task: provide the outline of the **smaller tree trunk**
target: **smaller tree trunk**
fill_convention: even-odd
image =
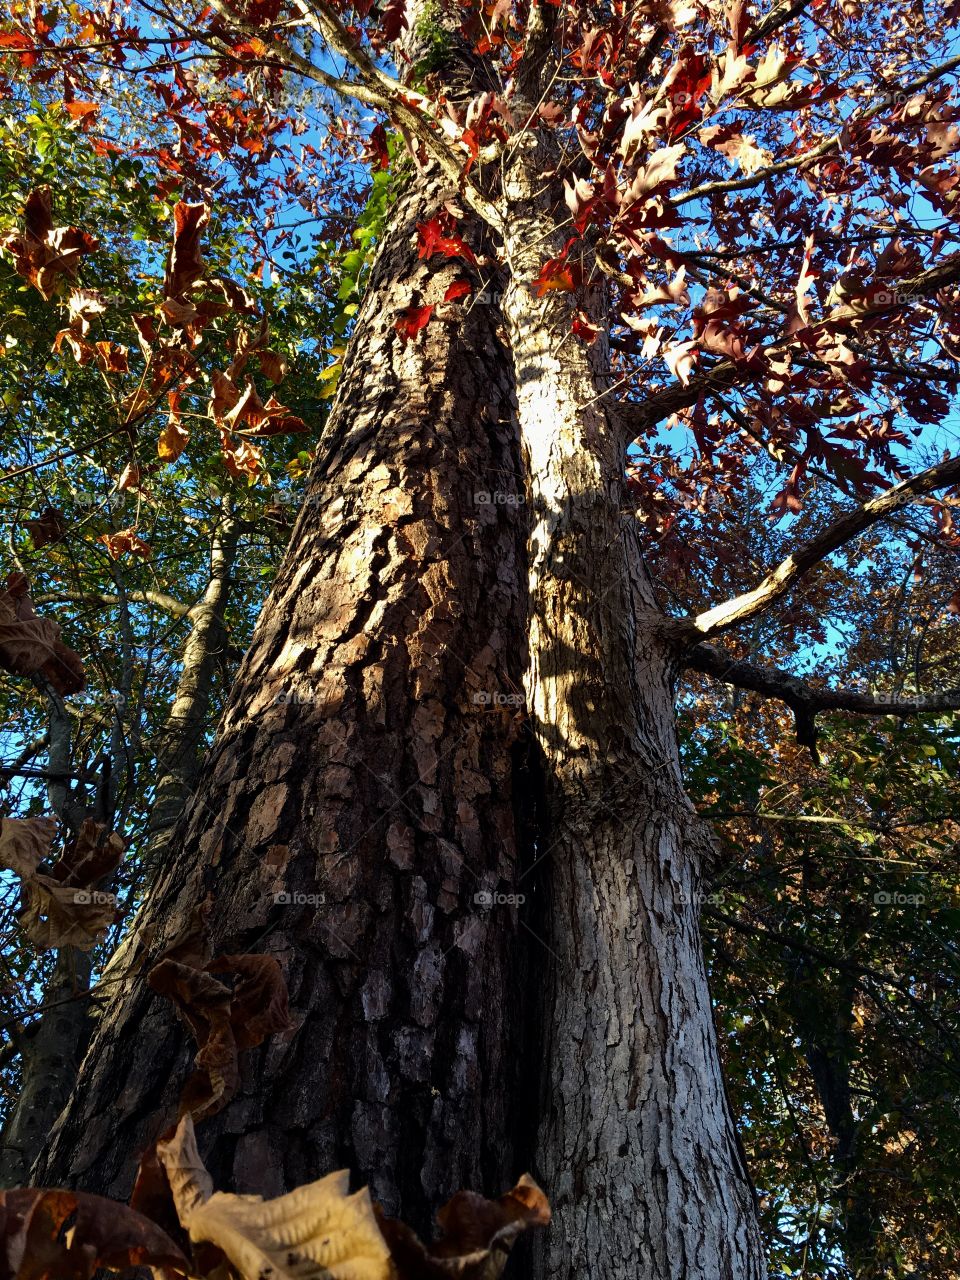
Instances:
[[[519,417],[532,509],[528,707],[546,764],[551,830],[537,851],[546,887],[543,1086],[537,1168],[554,1208],[554,1227],[539,1241],[538,1280],[638,1280],[760,1280],[766,1271],[750,1184],[740,1153],[724,1088],[699,933],[699,890],[713,844],[683,791],[671,683],[674,657],[659,633],[660,614],[624,493],[624,433],[602,397],[609,386],[605,293],[598,287],[577,298],[601,331],[590,348],[572,336],[570,294],[533,287],[543,260],[564,247],[554,216],[563,196],[540,176],[560,167],[551,141],[519,151],[507,178],[506,254],[513,274],[503,302],[515,367]]]
[[[92,954],[70,946],[59,951],[41,1001],[46,1011],[20,1035],[22,1088],[5,1124],[0,1142],[0,1187],[24,1185],[53,1125],[69,1098],[97,1013],[87,997],[92,969]],[[191,791],[201,764],[201,745],[209,719],[213,675],[226,642],[224,615],[239,536],[238,524],[228,512],[213,534],[209,583],[200,602],[191,612],[191,625],[183,655],[183,663],[174,698],[155,751],[160,770],[144,854],[148,875],[160,863],[169,844],[171,831]],[[69,772],[72,760],[70,722],[56,698],[51,698],[49,771],[58,774]],[[75,829],[87,811],[71,797],[68,783],[54,780],[48,790],[51,806],[64,825]],[[105,990],[109,993],[131,955],[130,941],[122,942],[101,977],[108,980]],[[95,819],[107,822],[112,808],[110,787],[101,787]]]

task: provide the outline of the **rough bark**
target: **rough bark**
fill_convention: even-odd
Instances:
[[[477,305],[461,324],[435,319],[415,342],[405,343],[394,323],[410,302],[438,302],[463,265],[419,261],[415,227],[437,207],[435,186],[417,177],[399,201],[366,294],[307,496],[286,557],[241,669],[196,794],[176,834],[177,858],[160,876],[143,919],[157,928],[155,951],[178,933],[206,894],[212,895],[211,934],[220,951],[268,950],[285,968],[297,1030],[250,1054],[238,1098],[200,1129],[201,1146],[220,1186],[269,1196],[346,1164],[388,1208],[423,1228],[444,1196],[461,1185],[496,1190],[515,1173],[521,996],[516,923],[504,908],[484,910],[474,901],[477,892],[509,889],[519,873],[511,776],[518,750],[515,701],[525,657],[524,508],[476,500],[476,495],[510,489],[519,466],[509,361],[497,335],[496,308]],[[193,1049],[168,1007],[144,985],[142,967],[104,1018],[85,1061],[77,1091],[35,1175],[115,1195],[128,1192],[137,1152],[169,1122]]]
[[[543,260],[564,246],[554,227],[562,195],[540,176],[557,168],[547,142],[520,151],[508,176],[507,256],[512,278],[503,301],[516,373],[519,418],[532,505],[528,706],[545,761],[552,830],[538,853],[548,904],[543,968],[546,976],[544,1079],[537,1167],[554,1207],[554,1227],[544,1239],[537,1275],[557,1280],[594,1275],[609,1280],[751,1280],[765,1273],[752,1196],[723,1086],[698,928],[699,886],[712,846],[682,789],[671,692],[672,653],[661,641],[656,605],[623,489],[624,439],[605,407],[607,352],[603,335],[588,349],[570,337],[570,295],[551,291],[538,299],[531,287]],[[603,323],[604,297],[595,289],[577,299]]]

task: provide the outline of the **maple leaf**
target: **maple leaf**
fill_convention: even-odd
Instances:
[[[453,301],[473,293],[473,285],[468,281],[463,279],[459,279],[452,282],[448,287],[444,294],[442,301],[445,303]]]
[[[400,317],[395,323],[395,329],[405,341],[413,340],[429,322],[434,310],[433,303],[422,306],[409,305],[400,313]]]
[[[377,170],[385,170],[389,168],[390,160],[386,131],[382,123],[378,123],[371,132],[367,140],[364,150],[364,159]]]
[[[397,41],[404,30],[408,29],[409,23],[406,11],[406,0],[389,0],[382,12],[382,20],[379,34],[382,40],[389,43]]]
[[[94,102],[74,100],[63,104],[65,112],[74,120],[90,120],[99,110],[98,104]]]
[[[459,235],[445,230],[439,219],[435,218],[417,225],[419,247],[418,248],[418,258],[428,258],[438,253],[448,257],[460,256],[476,267],[476,259],[472,250]]]

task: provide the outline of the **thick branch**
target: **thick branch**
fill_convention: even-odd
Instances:
[[[843,515],[829,525],[818,535],[800,546],[768,575],[756,588],[678,624],[688,634],[702,639],[714,636],[755,616],[784,595],[798,579],[820,562],[874,524],[920,496],[960,483],[960,455],[930,468],[896,485]]]
[[[898,715],[903,717],[921,714],[960,710],[960,688],[922,695],[869,694],[849,689],[818,688],[783,670],[734,659],[725,650],[701,642],[683,656],[686,668],[699,671],[730,685],[777,699],[789,706],[795,717],[798,742],[811,748],[816,744],[815,717],[819,712],[837,710],[868,716]]]

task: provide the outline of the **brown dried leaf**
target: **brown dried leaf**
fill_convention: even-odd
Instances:
[[[280,383],[286,375],[288,368],[288,362],[285,357],[270,349],[263,349],[257,353],[261,371],[274,384]]]
[[[71,945],[83,950],[90,950],[114,921],[116,913],[115,895],[60,884],[51,877],[36,875],[24,883],[26,908],[19,918],[19,924],[30,941],[41,950]]]
[[[20,819],[3,817],[0,821],[0,864],[23,878],[31,877],[42,860],[47,857],[57,828],[56,820],[51,817]]]
[[[62,276],[74,277],[81,257],[95,250],[98,242],[75,227],[53,227],[51,192],[47,186],[30,192],[24,207],[25,228],[22,233],[10,233],[0,239],[0,248],[12,254],[16,272],[37,288],[45,300],[51,299]]]
[[[241,1280],[259,1280],[268,1275],[278,1280],[392,1280],[390,1254],[378,1228],[367,1189],[348,1195],[349,1173],[340,1171],[268,1202],[257,1196],[241,1196],[213,1191],[213,1183],[198,1154],[191,1117],[184,1115],[171,1139],[157,1143],[157,1153],[166,1170],[178,1215],[192,1242],[210,1242],[224,1252]]]
[[[259,1046],[268,1036],[290,1030],[293,1025],[289,1016],[287,988],[280,965],[274,956],[258,954],[233,954],[219,956],[208,964],[206,972],[232,974],[239,980],[234,987],[230,1018],[239,1050]]]
[[[174,208],[174,239],[167,265],[164,283],[164,292],[167,299],[177,298],[182,295],[202,276],[204,268],[200,250],[200,236],[209,219],[209,211],[204,204],[189,204],[180,201]]]
[[[125,553],[145,560],[150,558],[152,554],[152,548],[139,537],[134,528],[131,527],[125,530],[101,535],[98,540],[104,543],[112,559],[117,560]]]
[[[495,1201],[491,1201],[474,1192],[457,1192],[436,1216],[443,1234],[429,1249],[406,1224],[378,1215],[380,1228],[391,1249],[397,1280],[498,1280],[503,1271],[511,1248],[517,1237],[528,1228],[549,1225],[551,1214],[547,1198],[529,1175],[524,1175],[512,1189]]]
[[[183,452],[190,438],[190,433],[179,425],[177,421],[171,416],[157,440],[157,450],[159,459],[164,462],[175,462]]]
[[[189,1275],[189,1265],[183,1253],[159,1226],[134,1210],[106,1198],[82,1192],[20,1188],[0,1192],[0,1272],[11,1280],[90,1280],[100,1266],[116,1271],[144,1265],[163,1268],[163,1276]],[[69,1230],[63,1230],[71,1216],[74,1220]]]
[[[51,877],[62,884],[89,887],[94,885],[119,866],[125,847],[125,841],[116,832],[109,832],[105,825],[88,817],[83,820],[75,839],[65,847],[64,851],[51,870]]]
[[[16,675],[27,675],[40,671],[62,696],[78,692],[84,687],[83,665],[78,656],[60,641],[60,628],[54,621],[37,617],[27,591],[26,578],[21,574],[11,574],[6,589],[0,593],[0,667]]]
[[[172,1000],[180,1015],[189,1027],[198,1045],[194,1071],[184,1086],[180,1101],[181,1113],[191,1114],[199,1118],[217,1113],[234,1095],[239,1083],[237,1046],[230,1020],[232,991],[207,973],[172,959],[164,959],[149,972],[148,983],[156,991]]]
[[[63,515],[55,507],[47,506],[36,519],[24,522],[33,543],[34,549],[38,550],[47,545],[54,545],[65,537],[67,528]]]

